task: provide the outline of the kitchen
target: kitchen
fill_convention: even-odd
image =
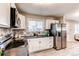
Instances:
[[[75,5],[75,6],[73,6],[75,8],[75,6],[79,6],[79,5],[76,4],[71,4],[71,5],[69,4],[68,5],[67,4],[59,4],[55,6],[55,5],[53,5],[53,4],[51,5],[51,4],[50,5],[47,5],[45,6],[45,5],[42,5],[38,3],[37,4],[33,4],[33,3],[25,3],[25,4],[24,3],[2,3],[2,4],[0,4],[0,19],[2,19],[2,20],[0,20],[0,37],[1,39],[0,39],[0,48],[3,54],[4,53],[4,56],[11,56],[14,55],[14,56],[30,56],[30,55],[35,55],[36,54],[36,55],[39,55],[39,54],[42,55],[42,54],[40,54],[40,52],[44,52],[45,51],[45,53],[47,53],[46,55],[50,55],[50,54],[48,54],[48,52],[46,52],[47,51],[55,52],[52,54],[51,55],[54,55],[54,53],[56,53],[57,54],[58,51],[63,51],[63,50],[66,50],[68,48],[68,45],[67,45],[67,40],[69,40],[72,37],[72,41],[75,41],[74,38],[72,36],[73,36],[73,33],[72,33],[73,32],[73,28],[72,28],[73,26],[72,27],[70,26],[71,27],[70,30],[71,30],[71,33],[70,33],[67,31],[68,28],[67,28],[68,26],[66,25],[66,22],[69,22],[70,21],[70,22],[74,22],[74,20],[66,20],[67,19],[67,17],[63,16],[63,13],[60,14],[59,12],[58,14],[56,13],[57,11],[55,11],[54,9],[57,9],[57,7],[59,5],[60,8],[58,8],[59,10],[62,10],[62,11],[59,11],[62,12],[63,11],[65,14],[66,12],[70,12],[72,10],[72,6],[71,5]],[[70,8],[70,10],[68,9],[64,11],[63,11],[65,8],[67,8],[68,5],[70,5],[70,7],[68,7],[68,8]],[[75,21],[75,24],[76,22],[78,23],[77,21]],[[53,8],[51,8],[52,6],[53,5]],[[50,50],[53,49],[54,51]],[[70,35],[72,33],[72,36]],[[51,10],[53,10],[52,12]],[[79,43],[77,42],[77,44]],[[62,7],[61,6],[62,5]],[[26,8],[26,7],[28,7]],[[64,8],[62,9],[62,8]],[[46,10],[46,9],[48,9]],[[54,13],[52,14],[52,13]],[[64,54],[62,53],[62,54]],[[64,6],[63,6],[64,5]],[[67,6],[66,6],[67,5]],[[39,7],[38,6],[39,6]],[[71,8],[70,7],[71,7]],[[25,9],[24,8],[25,8]],[[53,16],[52,16],[53,15]],[[69,15],[68,15],[69,16]],[[68,18],[69,19],[69,18]],[[70,24],[70,23],[69,23]],[[71,24],[72,25],[72,24]],[[37,54],[36,53],[37,53]],[[44,55],[45,55],[45,54]]]

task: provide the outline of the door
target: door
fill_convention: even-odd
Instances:
[[[57,49],[61,49],[61,24],[56,24],[56,36],[54,38],[54,48]]]
[[[55,48],[57,49],[61,49],[61,37],[56,37],[55,42],[55,46],[56,44]]]
[[[53,48],[53,37],[47,37],[46,41],[47,39],[47,49],[52,48]]]
[[[62,38],[61,37],[62,40],[61,42],[62,48],[66,48],[66,42],[67,44],[66,39],[66,24],[62,24],[62,36],[61,34]]]
[[[19,28],[20,27],[21,28],[25,28],[26,27],[25,24],[26,20],[25,22],[25,16],[18,13],[18,17],[20,20]]]
[[[39,46],[40,50],[48,49],[53,47],[53,37],[46,37],[38,39],[40,40],[39,42],[40,48]]]

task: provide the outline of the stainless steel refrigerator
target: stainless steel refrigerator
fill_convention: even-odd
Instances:
[[[51,24],[51,36],[55,37],[54,38],[54,43],[53,41],[54,45],[54,48],[58,50],[58,49],[62,49],[66,48],[66,24],[62,23],[63,24],[56,23],[55,24]]]

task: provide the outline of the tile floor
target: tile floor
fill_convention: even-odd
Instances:
[[[38,52],[30,53],[30,56],[79,56],[79,41],[70,41],[68,42],[67,43],[67,48],[66,49],[58,50],[52,49],[54,48],[51,49]],[[9,50],[6,52],[6,56],[26,56],[26,49],[25,48],[21,46],[21,47],[16,48]]]

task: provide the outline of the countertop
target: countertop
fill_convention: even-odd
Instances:
[[[24,37],[28,39],[39,38],[50,37],[54,37],[52,36],[22,36],[20,37]]]

